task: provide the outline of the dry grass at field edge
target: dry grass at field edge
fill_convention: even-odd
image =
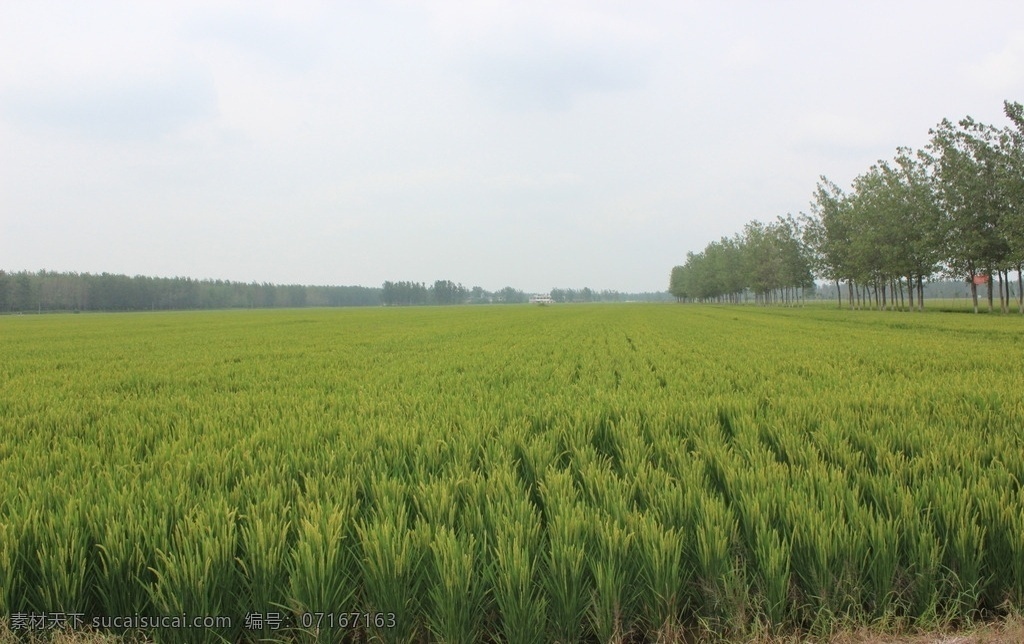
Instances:
[[[964,632],[928,632],[893,635],[875,632],[865,629],[840,634],[828,641],[832,644],[894,644],[898,643],[921,644],[1018,644],[1024,641],[1024,618],[1012,618],[1002,622],[981,625]],[[794,643],[801,640],[785,640]]]

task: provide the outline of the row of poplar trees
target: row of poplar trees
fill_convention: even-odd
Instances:
[[[898,148],[893,160],[878,162],[856,178],[845,191],[823,176],[818,183],[809,214],[781,217],[769,224],[750,222],[742,233],[710,244],[700,253],[688,253],[686,264],[673,268],[669,291],[680,300],[735,301],[751,296],[761,303],[797,302],[816,277],[835,282],[839,305],[854,308],[923,309],[924,283],[937,276],[962,279],[970,284],[974,308],[978,312],[979,285],[987,289],[988,309],[1011,310],[1011,273],[1016,273],[1017,311],[1024,312],[1024,105],[1007,101],[1003,109],[1011,124],[1000,128],[967,117],[955,123],[945,119],[930,131],[930,142],[922,149]]]
[[[685,301],[711,301],[737,303],[751,298],[762,304],[800,302],[806,289],[814,287],[811,257],[803,237],[803,221],[788,216],[767,224],[754,221],[745,226],[743,232],[710,244],[700,253],[688,253],[685,265],[675,267],[672,271],[669,290],[677,299]]]

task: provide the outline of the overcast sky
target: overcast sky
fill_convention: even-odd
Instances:
[[[0,268],[195,277],[282,283],[380,285],[384,280],[453,281],[494,291],[508,284],[532,293],[567,287],[645,291],[666,289],[671,268],[711,241],[740,231],[744,223],[807,210],[817,179],[822,173],[843,186],[899,146],[922,147],[939,119],[967,116],[1003,126],[1002,100],[1024,101],[1024,2],[690,2],[506,1],[356,2],[59,2],[4,0],[0,4]]]

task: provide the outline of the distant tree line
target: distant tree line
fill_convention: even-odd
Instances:
[[[457,284],[449,280],[438,280],[429,286],[425,283],[409,281],[384,281],[381,292],[381,303],[388,306],[433,305],[477,304],[490,303],[522,303],[528,301],[529,296],[510,286],[495,292],[487,291],[478,286],[467,288],[460,283]]]
[[[525,303],[530,300],[530,295],[511,286],[507,286],[497,291],[488,291],[478,286],[467,288],[447,280],[439,280],[429,287],[426,283],[408,281],[384,282],[381,293],[381,303],[390,306],[470,304],[512,304]],[[671,296],[666,292],[621,293],[611,290],[598,291],[585,287],[581,289],[565,288],[553,288],[549,294],[553,301],[557,303],[648,301],[671,301]]]
[[[670,291],[678,300],[740,301],[752,295],[761,303],[795,302],[812,282],[813,275],[833,283],[838,305],[853,308],[923,310],[925,282],[939,276],[961,280],[970,287],[974,310],[978,312],[978,285],[986,286],[989,312],[994,310],[996,295],[1002,312],[1011,310],[1011,270],[1016,272],[1018,312],[1024,312],[1024,105],[1006,101],[1003,109],[1011,124],[1001,128],[966,117],[954,124],[946,118],[929,131],[931,141],[921,150],[899,147],[893,161],[879,161],[854,180],[846,192],[822,175],[813,197],[810,214],[781,217],[771,224],[751,223],[739,235],[709,244],[702,253],[688,253],[686,263],[671,270]]]
[[[448,280],[437,280],[431,285],[410,281],[384,282],[383,287],[280,285],[265,283],[248,283],[219,280],[199,280],[185,277],[161,278],[115,274],[64,273],[41,270],[37,272],[0,272],[0,312],[188,310],[195,309],[334,307],[361,306],[454,305],[458,304],[527,303],[530,295],[509,285],[493,293],[478,286],[468,288]],[[596,291],[586,289],[554,289],[551,294],[556,302],[585,302],[669,299],[668,293],[621,294],[614,291]]]
[[[625,293],[613,290],[604,290],[598,291],[585,287],[580,289],[568,288],[555,288],[550,291],[550,296],[555,303],[616,302],[633,302],[637,301],[652,302],[667,302],[673,300],[669,292],[651,292]]]
[[[53,311],[129,311],[152,310],[299,307],[372,306],[381,304],[380,289],[358,286],[322,286],[278,285],[266,283],[247,283],[218,280],[199,280],[185,277],[161,278],[113,274],[63,273],[43,271],[7,273],[0,270],[0,312]]]

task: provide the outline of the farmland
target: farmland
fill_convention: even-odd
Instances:
[[[150,633],[161,640],[299,638],[405,641],[672,641],[695,636],[736,638],[763,632],[827,634],[838,623],[955,624],[1020,608],[1024,595],[1024,328],[1018,317],[656,305],[557,306],[0,316],[0,610],[12,628],[36,613],[105,617],[228,616],[217,629],[157,628]]]

